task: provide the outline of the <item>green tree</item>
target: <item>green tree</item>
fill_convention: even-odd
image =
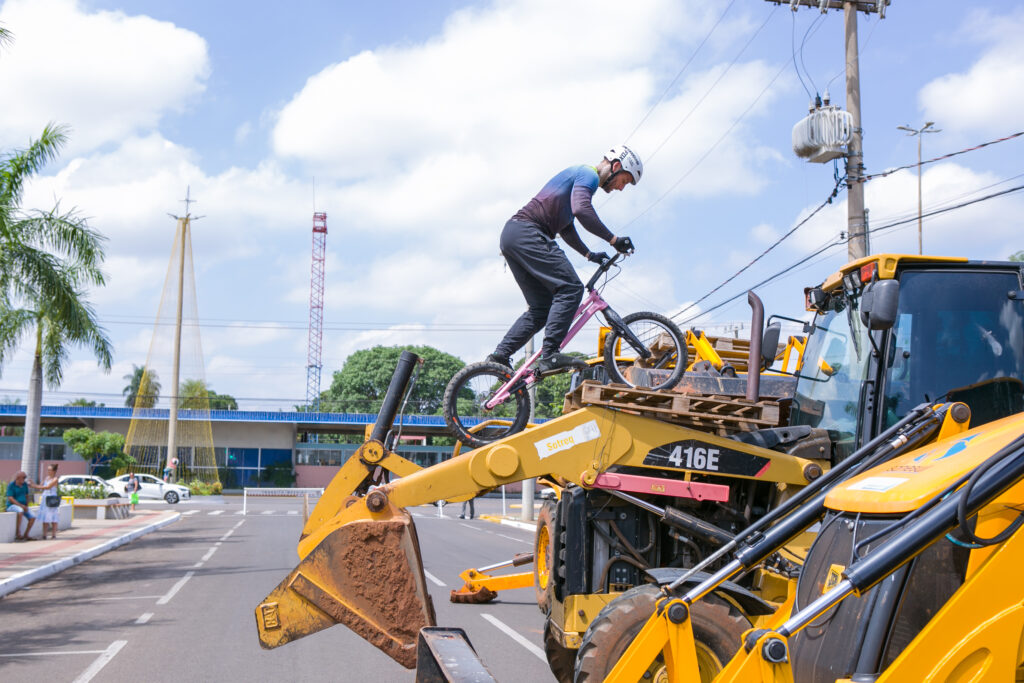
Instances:
[[[131,456],[124,452],[125,444],[125,435],[105,431],[97,432],[87,428],[75,428],[64,431],[63,438],[68,447],[82,457],[90,462],[90,472],[97,464],[96,460],[104,458],[110,458],[109,465],[115,472],[135,464],[135,459]]]
[[[158,401],[161,388],[157,374],[143,366],[133,365],[133,372],[122,377],[130,383],[121,391],[125,397],[125,406],[133,408],[153,408]]]
[[[424,362],[420,367],[415,386],[409,398],[408,411],[412,413],[433,415],[441,413],[444,390],[449,380],[465,364],[460,359],[430,346],[379,346],[354,352],[347,359],[341,370],[334,372],[331,387],[321,394],[321,410],[327,412],[348,412],[375,413],[379,411],[402,351],[410,351],[418,355]]]
[[[179,388],[179,407],[183,409],[238,410],[236,398],[226,394],[219,394],[211,389],[204,380],[196,379],[191,379],[183,381]]]
[[[1009,261],[1020,262],[1024,262],[1024,249],[1015,253],[1009,257]]]
[[[85,398],[79,398],[65,404],[65,406],[72,407],[103,407],[106,405],[103,403],[98,403],[93,400],[89,400]]]
[[[562,373],[545,378],[536,385],[536,402],[534,408],[534,416],[538,418],[554,418],[562,415],[565,394],[569,391],[572,378],[572,373]],[[584,360],[588,359],[586,354],[571,351],[568,355]]]
[[[38,444],[43,378],[51,388],[59,387],[70,344],[91,348],[101,367],[108,371],[111,363],[111,345],[85,295],[88,287],[104,285],[104,278],[99,266],[104,258],[101,235],[88,226],[87,220],[74,211],[62,212],[59,203],[50,211],[22,210],[21,203],[25,182],[55,158],[67,140],[65,128],[51,124],[45,127],[41,136],[27,148],[0,155],[0,367],[8,361],[27,336],[33,341],[33,357],[26,411],[25,434],[21,468],[35,478],[38,467]]]

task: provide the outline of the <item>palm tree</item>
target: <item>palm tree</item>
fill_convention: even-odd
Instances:
[[[43,377],[51,388],[59,387],[69,345],[83,345],[91,348],[101,367],[108,371],[111,363],[111,344],[85,297],[88,287],[105,284],[100,267],[103,259],[102,236],[88,226],[87,220],[70,211],[62,214],[59,203],[49,212],[23,210],[20,205],[25,182],[56,157],[67,138],[65,128],[50,124],[28,148],[0,155],[0,368],[11,357],[25,337],[32,335],[34,351],[26,413],[25,434],[21,468],[34,477],[38,469],[38,444]]]
[[[121,392],[126,396],[125,405],[134,408],[153,408],[157,403],[161,387],[156,372],[148,369],[144,366],[137,366],[133,364],[133,372],[122,377],[130,382]]]

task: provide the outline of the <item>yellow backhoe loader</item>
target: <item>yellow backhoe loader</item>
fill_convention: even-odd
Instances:
[[[702,680],[689,616],[716,584],[746,570],[814,523],[821,526],[798,578],[791,579],[788,600],[764,624],[743,634],[737,655],[716,678],[716,682],[850,683],[856,681],[1020,681],[1024,676],[1024,600],[1017,586],[1024,556],[1024,412],[958,434],[955,429],[941,440],[905,453],[914,438],[909,430],[837,477],[835,470],[804,490],[814,496],[748,531],[732,550],[733,558],[722,570],[681,596],[671,584],[654,593],[654,612],[627,649],[612,655],[613,669],[601,680],[579,675],[577,681],[632,682],[652,676],[666,683]],[[969,412],[963,404],[954,404],[950,414]],[[589,639],[585,647],[602,645]]]
[[[600,607],[613,601],[615,591],[650,580],[674,584],[680,573],[659,580],[657,567],[692,566],[708,559],[739,532],[898,421],[914,404],[941,396],[969,404],[976,425],[1022,409],[1022,373],[1019,264],[972,263],[965,260],[882,255],[855,262],[807,293],[808,307],[816,312],[786,428],[717,434],[663,421],[609,401],[602,407],[591,405],[425,470],[413,471],[382,445],[395,412],[386,405],[370,439],[343,468],[311,516],[299,545],[300,564],[256,610],[261,643],[270,648],[341,622],[410,668],[416,664],[416,634],[435,619],[425,587],[414,527],[403,507],[443,499],[456,502],[509,482],[548,473],[568,485],[559,504],[556,558],[555,598],[549,623],[559,629],[559,643],[585,634]],[[718,640],[727,641],[742,621],[772,614],[790,582],[773,578],[798,573],[798,558],[775,553],[754,569],[756,585],[720,583],[709,597],[722,602],[709,610],[708,623],[716,627],[719,617],[733,620]],[[594,527],[608,521],[589,516],[587,496],[606,496],[654,518],[636,517],[635,532]],[[579,548],[593,547],[595,535],[604,538],[609,555],[572,570],[569,524],[578,530]],[[654,538],[646,562],[610,561],[613,542],[642,553]],[[569,625],[565,606],[576,596],[602,598],[580,607],[588,622]],[[650,496],[671,485],[682,486],[656,505]],[[404,475],[400,481],[388,483],[384,472],[389,469]],[[567,581],[584,581],[582,593],[568,591]],[[708,666],[717,666],[721,654],[711,649]],[[686,588],[704,578],[691,575],[680,587]],[[639,488],[625,494],[621,481]],[[651,484],[631,477],[662,479]],[[696,507],[701,514],[687,514],[686,506]],[[703,512],[720,515],[714,524]]]

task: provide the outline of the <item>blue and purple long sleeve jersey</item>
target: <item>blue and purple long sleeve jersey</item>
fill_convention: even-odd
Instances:
[[[546,183],[539,193],[514,215],[512,219],[523,220],[536,224],[553,240],[560,233],[567,243],[584,256],[589,253],[579,236],[574,225],[574,217],[589,232],[607,241],[611,240],[614,235],[599,218],[592,204],[592,197],[599,186],[599,177],[595,168],[588,165],[578,165],[563,170]]]

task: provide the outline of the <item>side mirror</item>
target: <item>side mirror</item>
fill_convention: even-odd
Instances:
[[[781,323],[775,322],[767,326],[762,338],[761,353],[762,359],[769,367],[774,360],[778,349],[781,332]]]
[[[899,287],[899,282],[895,280],[881,280],[868,284],[865,288],[861,298],[861,321],[871,330],[884,330],[889,329],[895,324],[898,313]]]

